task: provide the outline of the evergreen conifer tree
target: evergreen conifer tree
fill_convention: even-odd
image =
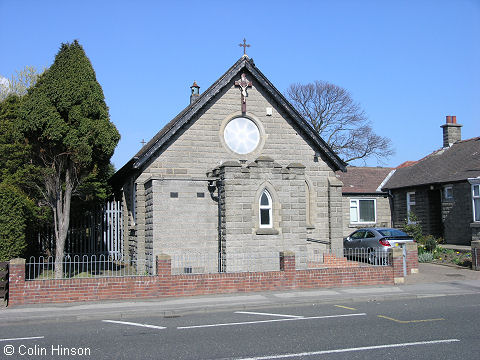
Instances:
[[[55,261],[55,278],[63,277],[63,264],[64,250],[70,219],[70,208],[72,196],[94,169],[102,169],[106,167],[120,138],[118,131],[110,119],[102,88],[98,82],[93,68],[81,45],[76,40],[70,44],[62,44],[51,67],[41,75],[36,84],[29,90],[22,103],[22,131],[33,148],[35,163],[43,167],[43,195],[53,212],[56,242]]]

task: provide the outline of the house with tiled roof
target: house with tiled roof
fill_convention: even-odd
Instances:
[[[385,167],[361,167],[347,166],[347,172],[337,172],[337,176],[343,183],[342,193],[343,213],[343,236],[347,236],[357,229],[364,227],[391,227],[391,202],[388,192],[381,189],[387,180],[388,180],[394,169]]]
[[[456,123],[456,116],[447,116],[445,124],[441,126],[443,130],[443,146],[429,155],[418,161],[410,163],[397,169],[383,186],[383,190],[389,192],[392,197],[392,219],[394,227],[401,227],[406,221],[410,221],[408,214],[414,213],[422,227],[424,233],[444,238],[446,243],[455,244],[470,245],[472,240],[480,240],[480,136],[465,140],[461,140],[461,125]]]
[[[327,249],[339,250],[343,247],[341,183],[335,175],[335,171],[344,171],[346,165],[265,76],[248,56],[244,55],[204,92],[200,93],[198,83],[191,86],[190,104],[162,129],[112,177],[111,182],[124,204],[125,257],[135,261],[146,260],[148,272],[154,271],[153,260],[158,253],[186,259],[181,268],[172,270],[187,273],[193,270],[203,272],[261,270],[279,270],[278,253],[282,251],[295,251],[297,268],[306,268],[308,256]],[[207,259],[200,264],[190,264],[188,259]],[[242,259],[256,261],[241,263]]]

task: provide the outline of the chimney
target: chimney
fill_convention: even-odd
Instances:
[[[200,87],[197,84],[195,80],[193,84],[190,88],[191,88],[190,104],[191,104],[196,101],[199,97],[199,91]]]
[[[455,143],[461,140],[461,129],[462,125],[458,124],[457,125],[456,116],[446,116],[446,124],[440,126],[443,128],[443,147],[449,147]]]

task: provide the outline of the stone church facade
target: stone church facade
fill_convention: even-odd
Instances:
[[[313,130],[254,64],[253,60],[244,55],[204,93],[199,94],[198,87],[194,82],[190,105],[160,131],[126,164],[112,177],[112,183],[124,202],[124,225],[126,257],[137,260],[151,260],[156,255],[163,253],[173,256],[185,254],[205,254],[211,261],[205,261],[203,272],[226,272],[251,270],[278,270],[278,252],[283,251],[296,252],[297,268],[306,268],[309,257],[327,249],[342,249],[342,184],[335,175],[335,171],[345,171],[345,164]],[[268,259],[254,264],[254,269],[236,261],[237,257],[248,257],[253,255]]]

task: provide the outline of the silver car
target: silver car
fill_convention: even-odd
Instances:
[[[400,230],[392,228],[363,228],[354,232],[344,239],[344,250],[347,257],[367,260],[369,263],[377,265],[386,265],[388,262],[388,249],[392,247],[399,246],[405,243],[415,241],[411,236]]]

